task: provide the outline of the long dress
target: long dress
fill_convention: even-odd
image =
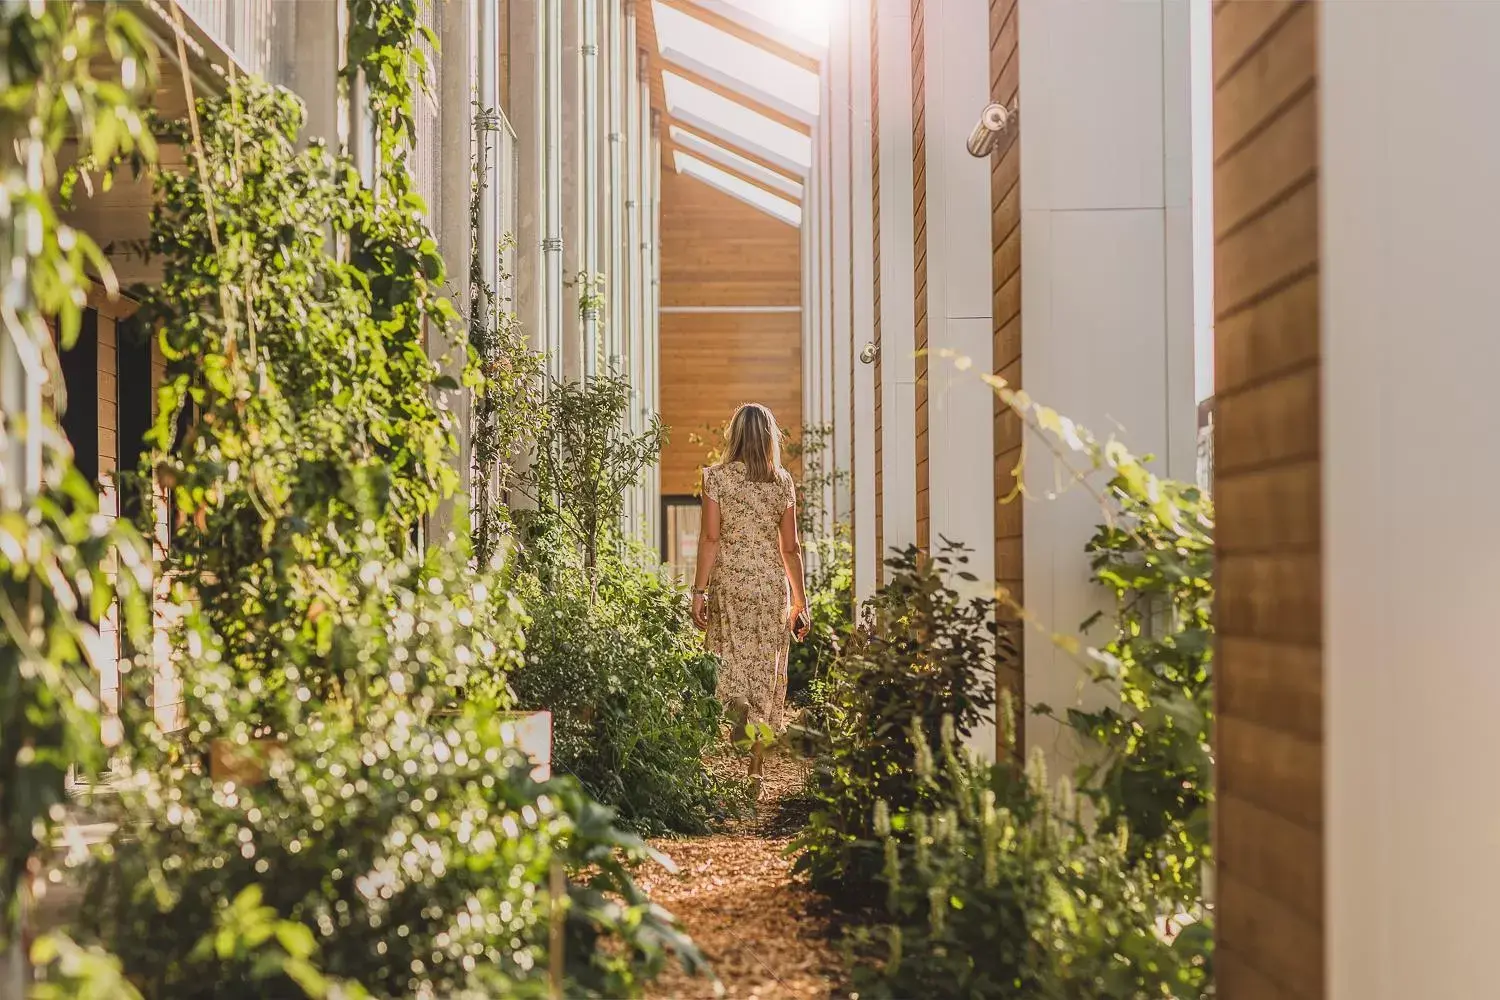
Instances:
[[[748,708],[748,722],[762,722],[781,732],[787,685],[790,595],[780,547],[779,525],[785,512],[795,506],[795,487],[789,473],[778,468],[775,482],[751,482],[743,463],[735,462],[703,469],[704,494],[720,506],[720,549],[709,583],[707,647],[721,659],[717,697],[731,711]]]

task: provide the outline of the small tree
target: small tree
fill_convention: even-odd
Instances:
[[[652,415],[646,431],[631,434],[624,419],[630,400],[629,382],[615,375],[600,375],[578,382],[554,381],[542,406],[542,425],[537,432],[529,481],[522,486],[545,513],[550,514],[581,548],[584,566],[592,579],[602,541],[622,515],[625,489],[636,483],[642,471],[656,460],[667,438],[658,416]]]

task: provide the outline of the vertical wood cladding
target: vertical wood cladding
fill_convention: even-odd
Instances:
[[[691,495],[708,451],[690,442],[688,436],[725,423],[739,403],[755,401],[769,405],[782,425],[794,429],[802,423],[802,334],[800,312],[747,312],[736,307],[797,307],[801,305],[800,231],[693,178],[665,169],[662,176],[661,299],[664,306],[723,309],[717,312],[665,312],[661,317],[661,418],[671,433],[661,461],[661,488],[664,495]]]
[[[872,340],[876,348],[874,366],[874,469],[875,497],[874,526],[876,559],[875,578],[877,587],[884,584],[885,533],[884,528],[884,432],[881,305],[881,221],[880,204],[881,188],[879,126],[880,117],[879,58],[879,4],[870,3],[871,72],[869,80],[863,83],[871,89],[872,238],[873,242],[873,325]]]
[[[912,115],[914,254],[914,329],[915,371],[916,539],[919,549],[930,549],[929,445],[928,434],[928,324],[926,184],[925,47],[925,0],[911,0]]]
[[[1324,983],[1322,645],[1317,59],[1317,9],[1312,3],[1229,0],[1215,6],[1213,31],[1215,203],[1217,596],[1218,934],[1219,994],[1229,1000],[1322,1000]]]
[[[1020,138],[1013,134],[991,157],[993,372],[1020,389],[1022,349],[1021,316]],[[997,400],[994,411],[995,540],[994,561],[997,586],[1006,589],[1017,603],[1024,601],[1023,576],[1023,506],[1015,488],[1022,457],[1022,425],[1019,417]],[[1008,106],[1019,97],[1018,0],[991,0],[989,10],[990,48],[990,98]],[[1018,704],[1024,695],[1024,673],[1019,660],[997,680],[1015,694]],[[1012,633],[1018,645],[1024,638],[1017,616],[1002,611],[1002,619],[1013,623]]]

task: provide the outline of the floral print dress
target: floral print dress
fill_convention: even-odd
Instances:
[[[720,505],[720,548],[709,582],[707,648],[721,659],[717,695],[726,708],[748,707],[748,721],[767,723],[778,733],[782,730],[787,681],[790,593],[781,553],[779,527],[785,511],[795,506],[795,487],[789,473],[778,468],[774,482],[751,482],[743,463],[735,462],[703,469],[704,495]]]

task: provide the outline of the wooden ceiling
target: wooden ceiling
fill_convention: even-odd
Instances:
[[[670,129],[674,125],[800,184],[803,177],[741,146],[673,119],[667,104],[662,78],[665,70],[733,101],[772,120],[806,134],[811,131],[807,125],[717,82],[662,58],[656,31],[653,0],[632,0],[636,20],[637,44],[647,57],[653,108],[657,115],[665,162],[670,162],[670,154],[681,148],[671,137]],[[794,65],[814,73],[820,70],[820,61],[766,35],[761,34],[695,0],[660,0],[664,5],[689,15],[710,26],[732,35]],[[758,179],[736,170],[730,165],[714,161],[714,165],[757,187],[783,198],[790,197],[783,191],[776,191]],[[703,154],[683,148],[684,154],[703,159]]]

